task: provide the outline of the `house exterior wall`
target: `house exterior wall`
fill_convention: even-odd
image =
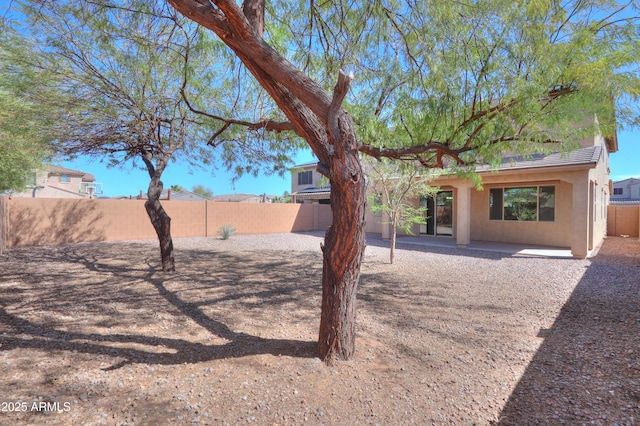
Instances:
[[[63,182],[62,175],[52,173],[46,170],[39,170],[35,172],[35,185],[44,187],[35,189],[35,198],[62,198],[81,199],[88,198],[88,195],[80,193],[80,185],[82,181],[82,176],[74,174],[67,174],[68,182]],[[34,188],[32,187],[24,191],[12,193],[12,197],[34,197]]]
[[[66,191],[73,192],[79,194],[80,184],[82,181],[82,177],[80,176],[67,175],[68,177],[68,182],[63,182],[61,175],[54,175],[50,174],[46,179],[45,184],[51,187],[56,188],[62,189]]]
[[[601,159],[593,169],[589,170],[589,181],[591,186],[590,211],[590,215],[589,220],[593,227],[593,231],[590,236],[589,246],[589,250],[593,250],[602,243],[607,234],[607,209],[610,199],[609,171],[610,167],[609,160],[609,155],[606,143],[602,137],[599,136],[595,138],[595,143],[601,145],[603,149]]]
[[[432,186],[438,186],[440,191],[453,191],[453,236],[459,246],[467,246],[471,240],[552,246],[570,248],[574,257],[584,258],[599,245],[607,234],[607,207],[611,198],[609,174],[609,146],[615,153],[618,141],[614,138],[607,140],[600,135],[578,141],[579,145],[584,148],[601,147],[584,150],[579,150],[566,161],[559,154],[555,157],[517,162],[503,167],[497,172],[479,171],[484,189],[476,190],[470,182],[453,176],[442,175],[435,180]],[[490,192],[492,188],[526,187],[529,186],[554,186],[554,217],[552,221],[532,220],[500,220],[490,219]],[[369,212],[366,217],[365,232],[381,233],[384,239],[390,236],[388,217],[375,217]],[[297,185],[297,175],[292,173],[292,192],[309,187]],[[304,170],[315,169],[315,164],[299,166]],[[414,235],[419,234],[420,226],[416,225],[412,230]],[[413,200],[413,204],[417,207],[420,200]]]
[[[153,239],[157,238],[146,212],[143,200],[84,200],[0,197],[5,206],[7,225],[6,246],[11,247],[42,245],[53,245],[78,242]],[[331,209],[329,205],[302,205],[296,204],[197,202],[181,201],[167,201],[162,203],[171,219],[172,237],[215,237],[219,226],[228,224],[234,226],[238,233],[276,233],[324,230],[331,224]]]
[[[299,166],[293,169],[291,181],[291,193],[292,193],[311,187],[316,187],[316,184],[321,180],[322,176],[316,169],[316,163],[311,164],[307,164]],[[308,184],[298,184],[298,175],[302,172],[309,172],[310,170],[312,173],[312,182]]]
[[[595,138],[591,144],[601,144],[603,149],[600,161],[596,164],[551,167],[481,173],[483,185],[482,191],[472,188],[470,183],[455,177],[441,176],[433,184],[442,190],[452,190],[454,195],[453,214],[453,236],[461,246],[467,245],[471,240],[553,246],[558,247],[570,247],[574,256],[582,258],[599,245],[607,233],[607,206],[609,201],[608,156],[603,138]],[[554,220],[549,222],[539,221],[521,221],[491,220],[489,216],[489,197],[491,188],[521,187],[522,186],[555,186],[555,205]],[[385,225],[376,225],[383,236],[387,235]],[[418,231],[417,225],[413,230],[416,235]],[[413,204],[418,205],[417,199]],[[366,231],[373,232],[373,228]]]
[[[480,191],[472,188],[470,183],[455,177],[440,177],[434,184],[444,191],[453,191],[454,200],[453,207],[453,238],[459,239],[462,226],[469,226],[469,240],[540,245],[559,247],[572,247],[574,235],[574,215],[586,216],[589,202],[589,169],[578,170],[511,172],[487,173],[482,175],[483,187]],[[491,188],[499,188],[525,186],[554,186],[556,191],[555,196],[555,216],[553,222],[489,220],[489,196]],[[384,237],[387,225],[381,223],[383,218],[374,218],[368,218],[366,231],[381,233]],[[470,208],[468,218],[460,207],[461,197],[468,192]],[[604,217],[600,220],[604,229],[597,228],[597,236],[603,235],[606,230],[606,221]],[[575,213],[573,202],[575,196],[578,205],[584,205],[582,214],[579,208]],[[586,229],[583,240],[580,244],[588,246]],[[414,235],[419,235],[419,226],[415,225],[412,231]],[[459,241],[459,245],[467,245],[470,241]],[[413,200],[413,204],[418,206],[418,200]],[[585,227],[588,220],[583,219]],[[580,187],[580,183],[584,183],[584,187]],[[398,235],[406,235],[400,231]],[[575,181],[577,188],[573,188]]]
[[[382,226],[387,226],[389,225],[383,222],[386,222],[380,214],[380,216],[376,216],[372,213],[370,209],[367,209],[365,217],[365,233],[375,233],[382,234]]]
[[[572,211],[572,193],[573,189],[571,184],[554,179],[553,175],[539,181],[540,176],[535,176],[536,180],[525,180],[526,176],[515,176],[511,179],[484,179],[484,190],[480,191],[471,190],[471,240],[510,243],[522,243],[560,247],[571,247]],[[531,221],[489,220],[489,196],[491,188],[498,188],[530,185],[549,186],[555,186],[555,218],[553,222]]]

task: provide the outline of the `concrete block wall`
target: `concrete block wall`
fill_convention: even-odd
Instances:
[[[207,236],[216,236],[221,225],[232,225],[239,234],[255,234],[309,231],[325,229],[331,224],[331,213],[330,206],[315,204],[273,204],[251,203],[207,202]]]
[[[609,205],[607,211],[607,235],[614,236],[628,235],[630,237],[640,237],[640,206]]]
[[[87,200],[1,197],[6,225],[6,247],[41,245],[53,245],[78,242],[153,239],[157,237],[145,210],[143,200]],[[331,224],[331,208],[327,205],[310,204],[306,205],[293,204],[237,203],[164,201],[163,205],[171,220],[172,237],[215,237],[221,225],[233,225],[240,234],[299,232],[325,229]]]

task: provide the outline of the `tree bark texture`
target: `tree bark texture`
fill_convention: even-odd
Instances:
[[[148,190],[148,198],[145,204],[145,208],[158,237],[160,246],[162,270],[166,272],[175,271],[175,262],[173,250],[173,246],[170,228],[171,219],[164,209],[160,202],[160,197],[163,187],[162,181],[157,177],[153,177],[150,182]]]
[[[366,205],[366,196],[367,186],[358,153],[350,153],[342,158],[335,158],[332,163],[331,174],[342,174],[340,178],[334,177],[331,181],[331,199],[333,222],[325,234],[325,242],[323,250],[322,304],[319,336],[319,352],[324,361],[347,360],[353,357],[355,351],[356,295],[365,244],[365,236],[364,232]]]
[[[352,357],[355,351],[356,294],[365,244],[366,178],[359,154],[360,144],[357,139],[353,120],[341,105],[348,91],[351,78],[340,72],[332,98],[323,88],[279,54],[264,41],[256,17],[261,13],[246,15],[243,10],[261,10],[264,0],[245,0],[242,10],[234,0],[212,0],[210,4],[195,0],[168,0],[175,8],[189,18],[216,33],[226,45],[232,49],[295,127],[296,133],[304,138],[319,159],[318,170],[330,179],[333,223],[326,233],[323,248],[322,307],[319,335],[319,354],[324,361],[346,360]]]

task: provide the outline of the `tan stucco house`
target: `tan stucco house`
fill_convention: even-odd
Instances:
[[[311,162],[295,166],[291,171],[291,193],[293,202],[304,204],[312,203],[317,204],[330,204],[330,187],[323,176],[316,170],[317,162]]]
[[[580,148],[571,152],[506,158],[498,168],[492,170],[487,166],[479,166],[476,170],[482,178],[483,190],[476,190],[471,182],[454,176],[441,175],[434,183],[441,191],[432,199],[424,199],[419,202],[428,209],[427,224],[418,226],[413,230],[416,235],[453,239],[460,246],[467,246],[472,241],[482,241],[549,246],[570,249],[574,257],[585,258],[601,243],[606,234],[606,214],[610,197],[609,154],[618,151],[617,138],[595,137],[581,141]],[[315,171],[315,162],[294,167],[292,174],[292,193],[298,201],[320,202],[322,196],[328,198],[329,188],[314,188],[313,181],[321,176]],[[390,236],[388,221],[383,218],[368,214],[366,232],[381,233],[384,239]],[[299,178],[301,172],[305,174],[303,178]]]
[[[41,169],[33,172],[30,182],[28,182],[28,189],[22,192],[15,192],[10,195],[14,197],[60,198],[74,198],[78,199],[87,198],[91,198],[102,193],[102,184],[95,182],[95,178],[92,174],[77,170],[70,169],[54,165],[46,165]]]

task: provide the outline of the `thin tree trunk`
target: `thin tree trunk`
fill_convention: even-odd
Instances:
[[[390,249],[390,264],[394,264],[395,254],[395,249],[397,233],[397,223],[394,215],[391,226],[392,226],[391,234]]]
[[[170,230],[170,225],[171,219],[164,209],[160,202],[160,197],[163,187],[162,181],[159,178],[155,177],[151,179],[148,190],[148,199],[145,203],[145,208],[158,237],[160,246],[162,266],[162,270],[166,272],[175,271],[175,261],[173,251],[173,245]]]

